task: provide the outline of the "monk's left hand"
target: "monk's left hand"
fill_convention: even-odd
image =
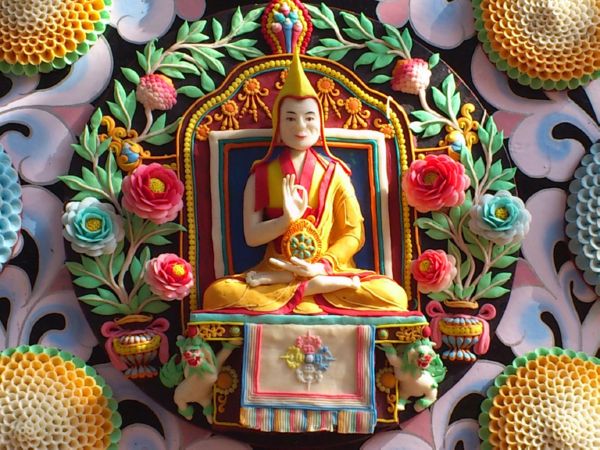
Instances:
[[[275,258],[270,258],[269,262],[275,266],[292,273],[297,276],[310,279],[320,275],[326,275],[327,273],[324,264],[318,262],[316,263],[310,263],[296,257],[291,257],[289,262]]]

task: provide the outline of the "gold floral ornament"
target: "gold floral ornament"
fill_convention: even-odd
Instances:
[[[384,134],[385,138],[390,139],[394,138],[395,134],[395,131],[391,123],[390,123],[379,118],[374,119],[374,125],[377,129],[379,131]]]
[[[352,97],[344,100],[338,100],[338,105],[344,107],[349,116],[343,125],[343,128],[349,128],[356,129],[360,127],[363,128],[367,128],[368,124],[367,120],[372,113],[368,110],[362,110],[363,105],[360,99],[356,97]]]
[[[555,89],[572,89],[600,76],[600,3],[596,0],[515,0],[510,2],[502,0],[473,0],[479,39],[483,42],[483,48],[497,67],[522,84],[529,85],[534,88]]]
[[[460,131],[449,125],[445,126],[446,135],[444,139],[439,141],[438,146],[448,146],[450,149],[449,155],[456,161],[460,161],[460,152],[465,145],[470,151],[473,145],[479,142],[477,131],[480,125],[478,121],[474,120],[471,114],[476,110],[475,106],[470,103],[464,103],[460,110],[461,116],[457,118],[457,123],[459,127]]]
[[[558,348],[539,349],[516,359],[495,381],[494,385],[488,391],[488,398],[482,403],[482,413],[479,418],[481,427],[479,433],[483,441],[482,449],[519,449],[523,448],[548,449],[591,449],[600,447],[600,360],[584,354]]]
[[[269,94],[269,89],[261,87],[260,80],[253,78],[244,82],[242,90],[243,91],[238,94],[237,99],[243,103],[242,109],[240,113],[240,117],[243,117],[246,113],[250,113],[252,115],[254,122],[258,122],[258,117],[259,107],[264,111],[268,118],[271,118],[271,112],[268,106],[264,102],[261,97],[267,97]]]
[[[1,0],[0,5],[0,72],[30,75],[40,72],[46,73],[54,69],[60,69],[75,62],[79,57],[86,53],[104,31],[109,18],[107,7],[111,5],[111,0]]]
[[[376,375],[376,387],[382,392],[388,394],[392,393],[392,391],[396,386],[396,378],[394,374],[393,368],[390,366],[386,366],[378,371]]]
[[[286,69],[279,72],[279,80],[275,82],[275,87],[279,90],[281,90],[283,87],[287,78],[288,73],[288,69]]]
[[[110,116],[102,116],[101,125],[105,126],[108,131],[104,134],[99,134],[100,143],[110,137],[111,141],[109,148],[115,155],[119,168],[125,172],[129,173],[142,164],[144,158],[152,157],[150,151],[146,150],[136,141],[138,137],[137,131],[132,129],[128,131],[122,127],[117,127],[114,119]]]
[[[340,113],[335,97],[340,96],[340,90],[335,86],[335,82],[330,78],[326,77],[322,77],[317,82],[317,95],[323,109],[324,120],[328,120],[330,108],[338,118],[341,118],[341,111]]]
[[[72,450],[85,449],[103,449],[116,450],[120,434],[121,417],[116,410],[117,403],[111,397],[111,391],[92,367],[86,366],[83,361],[66,352],[35,345],[7,349],[0,353],[0,448],[14,450],[34,449],[39,450],[65,448]]]
[[[224,130],[239,129],[239,121],[237,117],[239,110],[238,105],[233,101],[230,100],[221,105],[221,113],[214,113],[214,119],[221,122],[220,130]]]
[[[195,139],[199,141],[207,141],[211,130],[210,126],[213,122],[212,116],[207,116],[201,123],[197,125],[196,130]]]
[[[239,378],[235,370],[230,366],[224,366],[221,370],[215,383],[215,391],[219,394],[225,395],[229,395],[234,392],[237,388],[239,384]]]

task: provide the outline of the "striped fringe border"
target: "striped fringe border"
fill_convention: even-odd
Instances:
[[[252,408],[240,408],[240,424],[248,428],[257,429],[264,432],[302,432],[335,431],[339,433],[351,433],[366,434],[373,433],[376,421],[375,413],[366,411],[343,410],[338,412],[334,411],[321,411],[290,409]]]

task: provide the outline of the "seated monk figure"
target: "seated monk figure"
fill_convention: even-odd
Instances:
[[[407,311],[407,297],[403,288],[390,278],[373,272],[356,268],[353,259],[364,243],[363,217],[345,164],[330,153],[325,140],[323,114],[316,94],[301,66],[299,56],[295,54],[284,85],[275,101],[273,109],[273,138],[265,158],[254,163],[244,191],[243,215],[245,240],[251,246],[268,245],[263,259],[257,266],[242,274],[218,279],[206,289],[203,299],[203,310],[238,309],[257,313],[342,314],[369,311],[373,313]],[[321,140],[326,158],[320,155],[311,147]],[[273,156],[276,145],[284,145],[278,157]]]

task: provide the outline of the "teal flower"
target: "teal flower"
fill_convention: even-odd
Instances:
[[[61,218],[64,226],[63,234],[64,238],[71,243],[73,250],[79,253],[84,253],[92,257],[114,252],[118,244],[124,237],[124,231],[122,218],[116,214],[112,205],[105,204],[94,198],[89,197],[80,202],[71,202],[66,205],[66,211]]]
[[[522,240],[529,230],[531,215],[526,209],[522,200],[512,195],[507,191],[499,191],[493,195],[488,194],[484,195],[479,203],[473,206],[470,212],[470,218],[469,227],[473,233],[489,240],[499,245],[504,245]]]

